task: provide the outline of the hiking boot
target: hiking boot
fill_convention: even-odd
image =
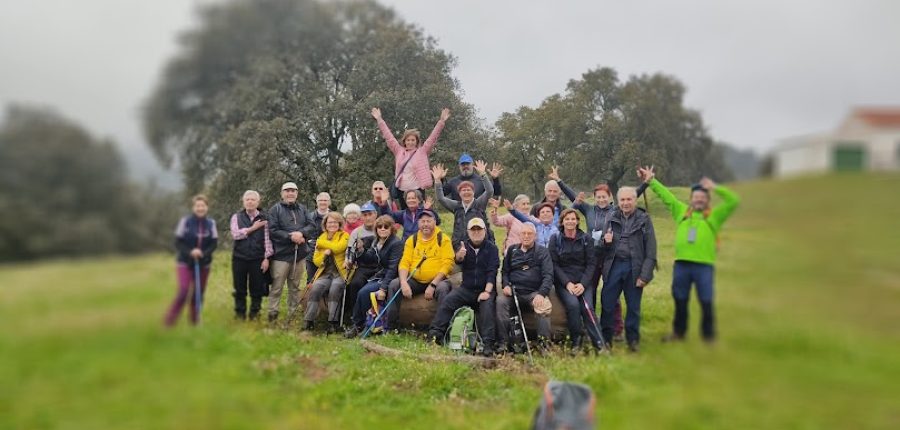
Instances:
[[[628,348],[630,352],[635,353],[639,352],[640,349],[638,341],[629,341],[628,344]]]
[[[305,331],[310,331],[314,330],[315,323],[313,322],[315,321],[305,321],[304,327],[301,329]]]
[[[581,351],[583,343],[583,337],[581,336],[577,336],[572,338],[571,343],[570,355],[572,356],[576,356]]]
[[[339,322],[335,321],[329,321],[329,325],[326,329],[326,334],[331,334],[340,332],[340,326]]]
[[[487,344],[485,344],[484,346],[483,344],[482,355],[485,357],[493,357],[495,354],[495,352],[491,345]]]
[[[605,345],[606,345],[603,341],[599,340],[591,340],[591,345],[596,353],[602,353],[606,352],[606,348]]]
[[[625,338],[623,333],[621,332],[614,334],[613,341],[616,342],[621,343],[625,342]]]
[[[684,341],[684,336],[673,332],[666,335],[662,338],[662,342],[666,343],[675,342],[679,342]]]
[[[344,333],[344,337],[348,339],[351,339],[359,336],[360,332],[361,331],[359,327],[355,326],[351,326],[351,327],[347,329]]]
[[[443,336],[440,332],[430,331],[429,331],[427,336],[428,342],[435,345],[442,346],[443,344]]]

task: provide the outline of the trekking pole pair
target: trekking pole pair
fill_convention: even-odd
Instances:
[[[378,314],[370,325],[366,329],[361,336],[361,339],[365,339],[375,325],[383,316],[386,313],[390,306],[401,292],[403,288],[398,288],[398,289],[386,304],[382,310]],[[424,255],[423,254],[422,258],[411,273],[407,277],[407,283],[412,278],[414,274],[418,271],[428,256]]]

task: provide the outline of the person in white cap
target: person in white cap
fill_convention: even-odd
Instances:
[[[495,282],[500,264],[498,248],[493,242],[486,240],[486,225],[481,218],[472,218],[467,225],[468,240],[462,241],[455,255],[455,261],[462,266],[462,282],[460,287],[453,289],[442,301],[430,326],[429,337],[439,343],[443,340],[454,312],[465,305],[476,309],[478,327],[483,340],[483,355],[488,356],[493,355],[495,338],[495,301],[496,297]]]
[[[345,222],[343,229],[346,233],[350,234],[357,228],[363,225],[362,214],[360,206],[355,203],[348,203],[343,209],[343,217],[345,218]]]
[[[299,193],[297,185],[293,182],[287,182],[282,185],[281,192],[282,200],[271,207],[268,212],[270,236],[274,249],[271,266],[272,283],[268,301],[268,318],[271,323],[278,319],[282,291],[286,281],[288,285],[288,311],[292,316],[300,302],[300,281],[303,277],[305,265],[303,261],[308,254],[307,239],[314,237],[315,227],[309,218],[306,208],[297,202]]]

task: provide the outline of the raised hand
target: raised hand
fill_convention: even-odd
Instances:
[[[585,200],[585,193],[583,192],[579,192],[574,203],[576,204],[580,204],[584,202]]]
[[[701,178],[699,182],[702,187],[708,191],[711,191],[715,189],[717,185],[714,181],[709,178],[704,176],[705,177]]]
[[[637,172],[639,177],[643,182],[648,183],[652,180],[655,175],[654,170],[654,166],[647,167],[645,166],[643,167],[639,167]]]
[[[437,164],[432,167],[432,174],[433,176],[435,181],[441,181],[446,175],[447,171],[442,164]]]
[[[489,172],[492,178],[498,178],[501,174],[503,170],[502,166],[500,163],[494,162],[492,165],[490,172]]]
[[[479,160],[475,161],[474,166],[479,175],[483,175],[486,173],[487,167],[486,163],[482,160]]]
[[[500,200],[499,199],[491,198],[488,201],[489,206],[494,209],[498,209],[500,204]]]
[[[433,200],[431,196],[426,196],[425,201],[423,205],[423,209],[427,209],[429,210],[432,208],[433,204]]]
[[[372,115],[374,119],[378,120],[382,119],[382,117],[380,109],[376,107],[373,107],[371,111],[371,115]]]
[[[504,207],[508,210],[510,210],[511,209],[513,205],[512,204],[508,199],[504,199],[503,201]]]
[[[450,109],[448,108],[443,108],[441,112],[440,118],[442,121],[446,121],[450,116]]]
[[[560,177],[558,173],[558,166],[551,166],[550,171],[548,174],[548,178],[552,180],[559,181]]]

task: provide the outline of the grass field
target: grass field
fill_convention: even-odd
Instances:
[[[673,223],[651,192],[650,209],[658,230],[660,270],[644,296],[641,354],[627,354],[622,347],[611,357],[554,357],[537,359],[534,368],[510,358],[496,370],[368,354],[358,343],[335,336],[310,336],[231,321],[230,271],[226,252],[217,254],[201,328],[161,329],[162,315],[174,292],[173,259],[168,255],[53,262],[0,268],[0,429],[88,428],[303,429],[408,428],[504,429],[528,427],[542,384],[550,378],[585,382],[597,392],[601,428],[670,429],[776,428],[803,429],[900,428],[900,230],[893,225],[900,217],[900,176],[854,175],[775,182],[756,182],[735,186],[743,203],[723,232],[717,275],[717,308],[721,340],[712,348],[697,340],[699,306],[692,302],[689,341],[680,345],[661,344],[658,339],[669,330],[672,304],[670,294]],[[400,335],[377,340],[415,351],[434,349]]]

